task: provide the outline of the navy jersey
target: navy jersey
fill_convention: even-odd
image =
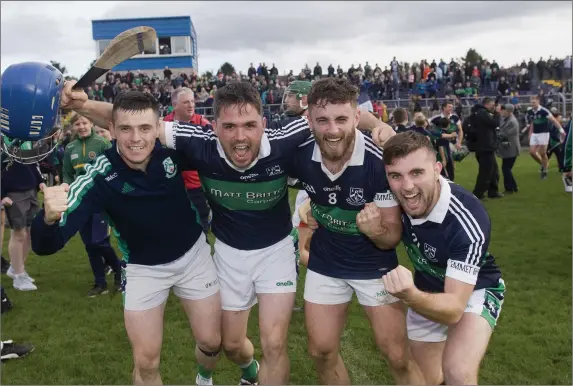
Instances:
[[[388,185],[382,160],[382,152],[369,137],[356,130],[356,136],[354,152],[345,169],[334,175],[324,167],[320,150],[313,137],[301,145],[299,153],[293,161],[292,174],[300,179],[311,200],[312,213],[320,227],[314,232],[311,242],[308,269],[326,276],[345,279],[369,279],[380,278],[384,273],[397,267],[397,256],[395,250],[381,250],[366,236],[359,231],[356,224],[356,217],[367,202],[375,202],[378,207],[392,207],[398,205]]]
[[[105,212],[113,226],[125,262],[143,265],[155,265],[169,263],[179,258],[192,248],[199,238],[204,236],[195,211],[187,195],[181,171],[189,168],[178,156],[175,151],[163,148],[157,140],[150,160],[145,171],[131,169],[121,158],[114,142],[112,147],[96,158],[93,164],[86,165],[84,175],[79,177],[71,184],[68,194],[68,208],[59,222],[49,226],[45,224],[43,209],[35,218],[31,228],[32,248],[37,255],[47,255],[52,254],[63,248],[66,243],[96,213]]]
[[[491,227],[490,219],[482,203],[471,193],[459,186],[440,177],[441,191],[437,204],[428,216],[422,219],[413,219],[404,213],[402,217],[404,226],[402,239],[409,257],[415,269],[415,285],[421,290],[428,292],[444,292],[445,276],[467,283],[475,285],[475,289],[495,287],[502,276],[493,256],[488,252]]]
[[[197,170],[206,196],[213,212],[211,227],[213,234],[222,242],[234,248],[245,250],[261,249],[273,245],[288,236],[292,229],[290,208],[288,200],[287,167],[298,146],[306,140],[311,134],[306,118],[291,118],[277,123],[266,129],[262,138],[258,158],[247,168],[239,169],[228,160],[211,126],[202,127],[180,122],[165,122],[165,130],[168,147],[175,149],[193,164],[193,168]]]
[[[528,110],[526,115],[528,123],[533,123],[533,133],[536,134],[542,133],[546,133],[550,132],[549,117],[552,116],[551,112],[547,109],[541,106],[539,106],[537,110],[532,109]]]

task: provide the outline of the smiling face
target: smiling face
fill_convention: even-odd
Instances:
[[[216,134],[228,160],[239,168],[244,168],[251,164],[258,156],[261,144],[262,137],[266,123],[266,119],[262,117],[258,109],[249,104],[243,105],[237,105],[224,106],[219,112],[219,116],[214,123],[214,130]]]
[[[353,149],[356,128],[360,117],[360,112],[357,107],[358,93],[358,88],[346,79],[324,78],[313,83],[307,96],[310,123],[316,142],[320,149],[324,160],[335,162],[351,156]]]
[[[358,124],[360,112],[352,103],[336,104],[328,103],[324,105],[313,106],[309,111],[309,118],[316,142],[320,149],[323,159],[331,161],[338,161],[352,153],[355,137],[355,130]]]
[[[78,117],[74,122],[72,126],[72,129],[75,134],[80,138],[85,138],[90,136],[92,132],[92,129],[93,125],[91,121],[86,118],[82,116],[78,116]]]
[[[121,156],[128,166],[133,169],[145,170],[150,158],[159,134],[158,127],[159,122],[158,117],[155,111],[151,109],[136,111],[117,110],[114,114],[114,119],[112,125],[115,135],[118,150]]]
[[[435,154],[431,154],[427,149],[421,148],[403,157],[395,158],[392,164],[386,166],[386,172],[390,187],[392,191],[398,200],[404,212],[414,218],[422,218],[427,216],[435,206],[439,198],[440,186],[439,178],[442,166],[436,159]]]

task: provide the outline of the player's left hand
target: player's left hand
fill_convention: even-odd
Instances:
[[[417,290],[413,280],[413,276],[411,271],[403,266],[399,265],[394,270],[381,277],[386,291],[392,295],[400,299],[407,299]]]
[[[373,128],[371,133],[373,141],[380,147],[382,148],[387,141],[389,139],[396,134],[392,127],[380,120],[378,125]]]
[[[376,205],[372,202],[365,204],[364,208],[357,214],[356,219],[356,223],[359,230],[368,237],[372,238],[383,232],[383,229],[381,223],[381,216],[379,211]]]

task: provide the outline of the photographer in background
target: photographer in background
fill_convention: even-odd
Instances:
[[[469,132],[466,136],[469,150],[474,152],[479,165],[479,169],[473,193],[478,199],[483,199],[487,190],[488,197],[493,199],[503,197],[498,190],[499,172],[495,153],[497,149],[497,132],[499,124],[499,114],[500,106],[496,107],[494,99],[489,97],[484,97],[481,104],[473,105],[469,119]]]
[[[520,152],[519,133],[519,124],[516,117],[514,115],[514,106],[511,104],[506,104],[501,106],[500,114],[501,118],[498,136],[499,141],[498,154],[501,159],[502,157],[502,171],[505,191],[504,194],[510,194],[517,193],[518,190],[516,181],[512,173],[512,169],[515,163],[516,159]]]

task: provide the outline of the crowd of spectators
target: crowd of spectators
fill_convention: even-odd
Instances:
[[[311,69],[307,64],[296,76],[292,70],[286,75],[279,75],[279,71],[273,62],[271,69],[264,63],[260,63],[256,68],[252,62],[246,73],[234,71],[225,75],[221,70],[214,74],[206,73],[199,76],[193,69],[188,73],[175,74],[166,66],[162,73],[149,75],[138,70],[124,73],[107,73],[105,81],[87,88],[89,98],[112,102],[116,95],[123,90],[134,89],[151,93],[162,103],[164,115],[171,111],[170,95],[173,90],[180,87],[188,87],[195,91],[196,105],[198,109],[212,107],[215,90],[234,80],[250,81],[259,91],[264,104],[269,105],[280,104],[288,84],[294,80],[314,80],[325,76],[347,78],[356,83],[373,101],[384,100],[411,100],[414,104],[421,99],[450,97],[463,98],[482,96],[512,96],[520,94],[537,93],[544,81],[551,80],[559,82],[551,91],[571,93],[572,89],[571,72],[571,55],[563,59],[557,59],[550,57],[547,61],[542,58],[536,63],[531,59],[509,68],[502,67],[496,61],[478,60],[473,63],[466,63],[452,58],[449,63],[441,59],[430,63],[426,60],[411,64],[397,61],[395,57],[383,70],[377,63],[373,66],[368,63],[353,65],[345,71],[338,65],[336,69],[331,63],[324,72],[319,62]]]

